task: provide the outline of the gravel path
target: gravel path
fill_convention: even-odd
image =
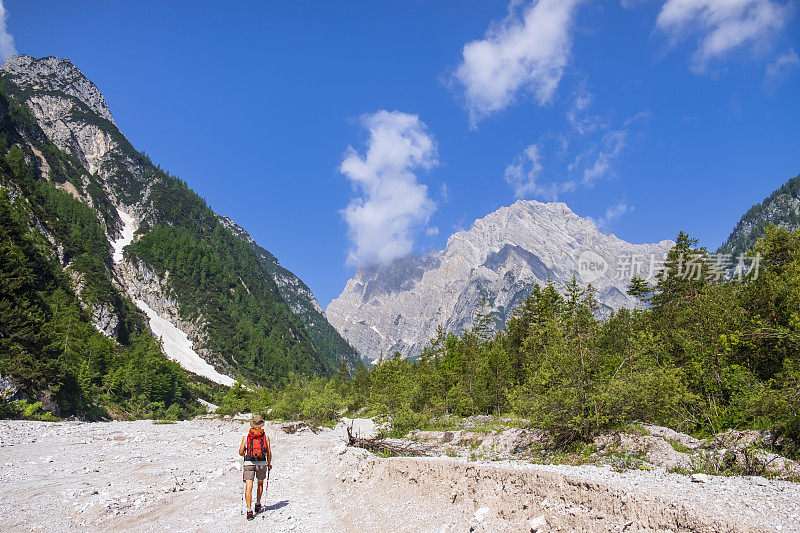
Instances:
[[[273,443],[274,464],[264,512],[251,523],[242,516],[241,473],[236,451],[247,426],[238,422],[202,419],[161,425],[148,421],[99,423],[0,421],[0,531],[78,530],[83,531],[252,531],[470,531],[530,531],[531,520],[544,516],[541,531],[643,531],[800,531],[800,485],[754,478],[711,478],[708,483],[692,483],[687,477],[658,471],[618,473],[603,468],[531,465],[520,461],[481,463],[452,459],[377,458],[362,450],[344,447],[344,428],[287,435],[272,425],[265,428]],[[368,421],[356,421],[369,431]]]

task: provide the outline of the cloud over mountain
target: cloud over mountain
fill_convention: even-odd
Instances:
[[[0,0],[0,64],[4,63],[8,58],[18,54],[14,42],[13,36],[7,31],[7,22],[8,14],[2,1]]]
[[[348,256],[348,263],[357,266],[387,263],[412,252],[415,233],[424,226],[435,209],[435,204],[429,196],[427,186],[418,182],[416,172],[437,165],[437,149],[434,139],[418,116],[395,111],[382,110],[360,118],[370,135],[364,156],[351,146],[347,150],[339,170],[351,181],[358,194],[341,213],[348,225],[352,246]]]

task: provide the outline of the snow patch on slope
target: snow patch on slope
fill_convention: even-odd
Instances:
[[[208,413],[215,413],[218,408],[218,406],[200,398],[198,398],[198,402],[205,407]]]
[[[116,264],[123,260],[123,251],[124,247],[131,243],[138,225],[135,219],[130,215],[118,209],[118,214],[123,223],[123,227],[120,238],[110,242],[114,250],[113,255],[113,262]]]
[[[141,300],[137,299],[135,303],[149,318],[150,327],[154,334],[162,340],[164,351],[168,358],[178,363],[184,369],[220,384],[231,387],[236,382],[233,378],[219,373],[207,362],[193,350],[192,345],[186,334],[160,315]]]

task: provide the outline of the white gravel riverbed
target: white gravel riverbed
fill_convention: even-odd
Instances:
[[[687,477],[658,470],[618,473],[595,466],[544,466],[518,461],[479,463],[447,458],[378,458],[362,450],[346,448],[344,428],[286,435],[276,425],[265,428],[273,443],[274,466],[265,503],[268,509],[250,523],[242,515],[242,484],[237,449],[247,426],[235,421],[199,419],[162,425],[147,421],[105,423],[0,421],[0,530],[5,531],[246,531],[471,531],[531,531],[531,524],[543,524],[537,531],[800,531],[800,484],[755,478],[711,477],[707,483],[694,483]],[[366,428],[369,421],[357,421]]]

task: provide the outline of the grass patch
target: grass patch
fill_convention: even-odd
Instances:
[[[643,453],[626,453],[628,452],[617,455],[612,455],[609,462],[613,470],[617,472],[623,472],[635,469],[646,470],[650,470],[649,466],[645,464]]]
[[[531,447],[529,462],[536,464],[560,465],[577,466],[597,463],[601,459],[598,455],[596,446],[592,443],[576,444],[567,450],[557,450],[549,449],[543,446],[537,446]]]
[[[671,439],[667,438],[666,440],[672,447],[676,452],[688,454],[692,454],[693,450],[684,444],[679,441],[675,439]]]
[[[698,473],[721,476],[758,476],[771,479],[795,482],[800,482],[800,475],[788,470],[783,471],[769,468],[772,463],[756,456],[757,448],[749,447],[738,451],[741,456],[737,458],[736,452],[729,450],[722,454],[703,451],[694,455],[688,468],[682,467],[669,469],[669,472],[685,475],[690,475]]]
[[[650,436],[651,432],[640,423],[637,422],[628,424],[625,428],[626,433],[632,433],[644,436]]]

